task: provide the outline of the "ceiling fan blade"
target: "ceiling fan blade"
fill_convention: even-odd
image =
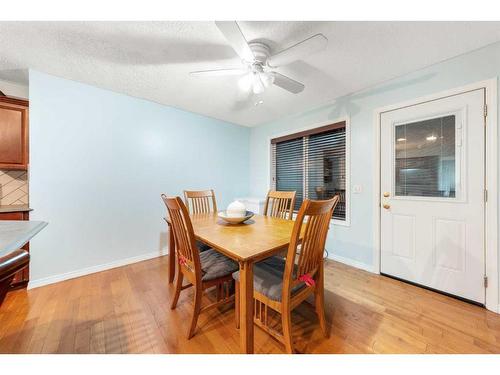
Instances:
[[[305,87],[302,83],[296,81],[288,77],[276,72],[272,72],[274,79],[273,84],[282,88],[290,92],[295,94],[299,93],[303,91]]]
[[[225,37],[229,43],[241,59],[248,62],[253,62],[255,59],[255,57],[247,42],[236,21],[215,21],[216,25]]]
[[[270,67],[277,67],[285,65],[297,60],[299,60],[309,55],[320,51],[324,49],[328,43],[328,39],[322,34],[317,34],[286,49],[268,58],[267,62]]]
[[[190,72],[190,75],[195,76],[203,76],[207,77],[216,76],[240,75],[244,74],[248,72],[248,70],[243,68],[235,68],[233,69],[220,69],[212,70],[194,71]]]

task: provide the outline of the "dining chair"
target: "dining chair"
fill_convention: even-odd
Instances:
[[[211,188],[210,190],[198,191],[190,191],[184,190],[185,203],[187,207],[189,213],[193,214],[217,212],[217,207],[215,195],[214,191]],[[197,246],[200,251],[204,251],[210,248],[210,246],[200,241],[197,241]]]
[[[292,219],[293,211],[295,202],[296,192],[294,191],[276,191],[270,190],[267,195],[263,215],[268,216],[277,217],[290,220]]]
[[[197,248],[192,223],[186,206],[180,197],[168,197],[162,193],[162,198],[167,207],[169,214],[176,244],[177,268],[175,291],[170,307],[175,310],[181,291],[194,286],[194,300],[192,316],[187,338],[193,337],[200,313],[225,303],[232,302],[235,296],[230,293],[233,280],[231,274],[240,268],[237,263],[211,248],[201,253]],[[202,296],[204,291],[212,287],[216,287],[216,301],[202,308]],[[182,285],[185,277],[190,284]]]
[[[323,334],[328,338],[328,332],[324,309],[324,266],[323,253],[331,218],[340,197],[336,196],[331,199],[321,201],[305,200],[298,213],[293,229],[286,259],[276,256],[264,260],[254,265],[254,323],[275,338],[284,344],[287,353],[293,353],[291,311],[312,294],[314,294],[315,308]],[[281,315],[282,333],[274,329],[269,325],[268,309],[272,309]],[[236,281],[236,324],[239,329],[239,271],[232,274]],[[302,246],[301,250],[297,255],[297,248],[300,242]],[[299,237],[303,229],[302,241]]]
[[[267,216],[282,218],[289,220],[293,219],[293,210],[294,210],[296,191],[276,191],[270,190],[267,195],[263,213],[266,217]],[[287,254],[287,247],[284,247],[283,251],[278,254],[280,257],[285,258]]]
[[[217,212],[217,207],[215,195],[214,191],[212,190],[196,191],[190,191],[184,190],[185,203],[188,209],[188,212],[192,214],[203,213]]]

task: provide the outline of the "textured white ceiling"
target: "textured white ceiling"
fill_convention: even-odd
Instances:
[[[26,69],[30,68],[63,77],[243,125],[254,126],[322,105],[339,97],[500,40],[500,22],[238,22],[248,41],[264,41],[276,52],[317,33],[322,33],[330,40],[326,50],[276,70],[306,84],[306,89],[301,93],[295,95],[273,86],[259,97],[246,98],[238,92],[236,76],[203,78],[189,76],[188,71],[240,66],[239,60],[213,22],[0,22],[0,78],[17,82],[27,82]],[[257,107],[254,103],[261,98],[265,102]]]

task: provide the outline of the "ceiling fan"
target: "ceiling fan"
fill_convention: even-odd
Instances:
[[[264,92],[265,88],[273,84],[295,94],[299,93],[304,90],[304,84],[294,80],[273,70],[273,69],[293,62],[324,49],[328,43],[328,39],[322,34],[317,34],[298,43],[278,53],[271,55],[269,46],[260,42],[247,42],[236,21],[215,21],[216,25],[225,37],[231,46],[242,60],[243,66],[239,68],[219,69],[212,70],[194,71],[189,74],[195,76],[217,76],[240,75],[239,85],[242,90],[248,92],[252,91],[255,95]]]

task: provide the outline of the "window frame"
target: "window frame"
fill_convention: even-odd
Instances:
[[[341,220],[332,218],[330,224],[347,227],[350,227],[351,223],[351,206],[350,193],[351,187],[350,180],[351,168],[350,170],[351,139],[350,118],[346,116],[332,120],[325,121],[300,128],[292,129],[287,130],[287,131],[269,136],[267,140],[268,154],[268,158],[267,162],[268,168],[268,190],[272,189],[273,184],[272,180],[274,173],[272,169],[272,140],[277,138],[286,137],[293,135],[300,135],[299,133],[304,132],[338,123],[345,122],[345,134],[346,138],[345,153],[345,161],[346,165],[345,169],[346,175],[346,190],[345,194],[346,208],[346,215],[345,220]],[[296,214],[294,211],[293,217],[295,218]]]

